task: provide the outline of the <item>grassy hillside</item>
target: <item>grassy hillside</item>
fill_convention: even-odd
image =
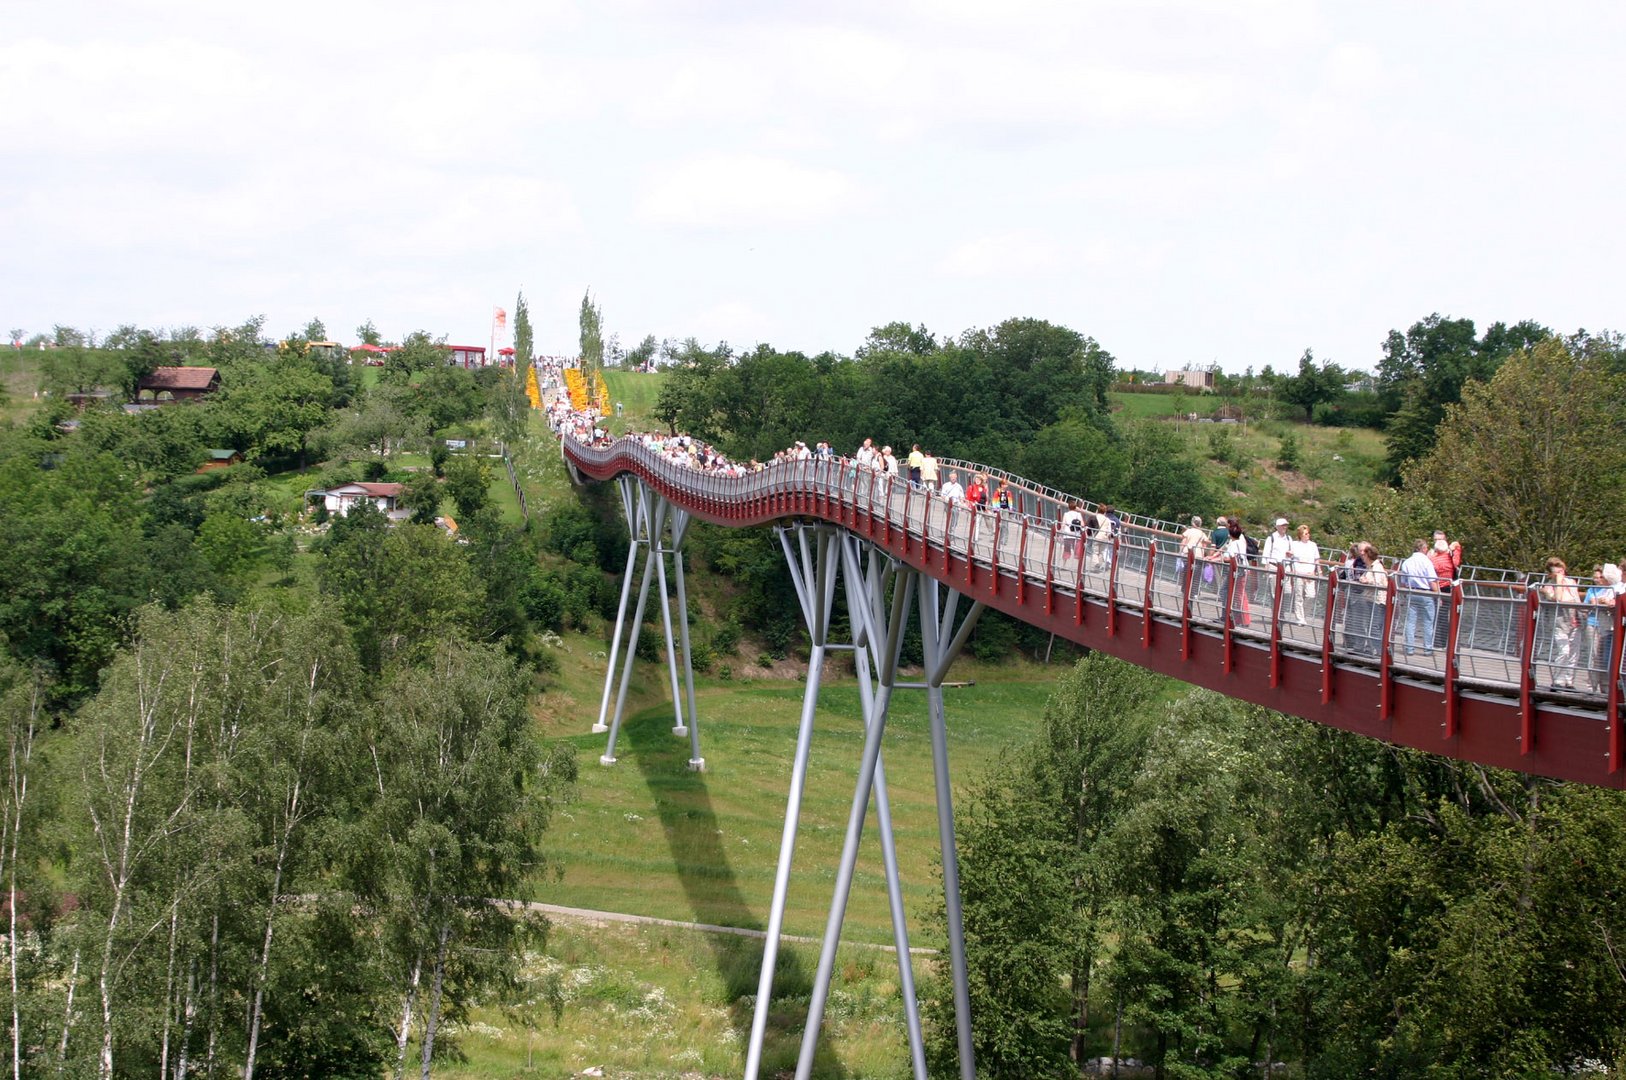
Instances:
[[[617,430],[641,430],[659,426],[650,417],[666,377],[662,372],[644,373],[606,369],[604,375],[612,403],[620,403],[625,408],[621,419],[623,426]]]
[[[639,706],[623,726],[614,767],[597,765],[607,737],[586,733],[598,713],[604,659],[593,654],[587,666],[596,677],[567,703],[544,698],[542,731],[577,744],[584,764],[580,801],[548,838],[564,872],[561,880],[540,885],[534,898],[569,905],[713,924],[761,928],[766,924],[802,699],[802,683],[777,680],[723,683],[705,679],[697,689],[705,773],[688,771],[689,742],[675,735],[664,666],[640,666],[636,689]],[[856,683],[842,677],[821,691],[786,923],[788,933],[821,934],[863,740]],[[934,868],[937,843],[924,693],[902,689],[894,699],[884,754],[912,935],[922,944],[941,944],[922,924],[939,893]],[[954,674],[977,685],[947,691],[951,763],[960,782],[1008,747],[1027,741],[1047,700],[1055,670],[1015,664],[1008,669],[975,668],[968,662]],[[845,938],[882,944],[892,940],[878,844],[871,829],[863,844]],[[829,669],[851,668],[844,657]]]
[[[0,423],[24,419],[39,407],[41,401],[36,397],[41,381],[37,351],[13,349],[0,345]]]
[[[436,1065],[436,1075],[452,1080],[578,1076],[594,1066],[614,1078],[709,1078],[741,1075],[763,945],[758,940],[665,927],[559,920],[545,955],[527,955],[520,1007],[487,1006],[449,1032],[467,1060]],[[901,1080],[909,1074],[896,958],[886,951],[848,947],[839,952],[814,1075],[872,1080]],[[763,1077],[790,1076],[798,1053],[808,992],[817,963],[817,947],[792,941],[781,947],[775,997],[763,1058]],[[540,997],[549,979],[561,989],[562,1008],[556,1021]],[[912,960],[917,985],[927,979],[936,958],[917,956]]]

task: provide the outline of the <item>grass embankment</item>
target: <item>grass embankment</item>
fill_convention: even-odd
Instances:
[[[583,764],[581,798],[554,827],[548,843],[564,871],[563,880],[538,887],[535,898],[561,904],[711,924],[756,928],[766,926],[801,708],[803,683],[780,680],[724,683],[703,679],[697,690],[704,774],[688,771],[689,741],[675,735],[664,665],[641,665],[634,688],[639,706],[622,727],[613,768],[597,764],[608,736],[586,733],[598,714],[605,659],[596,651],[570,694],[544,697],[542,731],[577,744]],[[820,693],[785,926],[788,933],[821,936],[864,737],[856,684],[846,677]],[[939,896],[936,875],[937,832],[924,693],[900,689],[893,698],[884,758],[912,941],[939,946],[937,933],[922,924]],[[1010,745],[1027,740],[1048,698],[1055,670],[1029,665],[975,671],[968,663],[955,678],[977,678],[977,685],[947,691],[949,747],[956,781],[961,783]],[[878,843],[872,827],[864,837],[844,939],[888,944],[892,937]],[[826,675],[850,661],[832,661]]]
[[[612,429],[616,431],[643,430],[658,426],[649,416],[655,406],[666,377],[664,372],[643,373],[627,371],[605,370],[603,374],[613,404],[618,403],[624,407],[620,418],[612,416]]]
[[[41,406],[41,399],[36,396],[41,388],[41,376],[38,350],[19,350],[0,344],[0,423],[24,420]]]
[[[1359,524],[1354,519],[1361,501],[1380,489],[1378,481],[1385,455],[1383,435],[1373,429],[1320,427],[1289,419],[1268,419],[1235,424],[1181,420],[1191,410],[1210,411],[1218,400],[1209,395],[1115,392],[1108,396],[1116,417],[1124,420],[1159,419],[1176,431],[1219,488],[1223,513],[1239,512],[1249,527],[1262,532],[1277,514],[1311,525],[1318,539],[1336,539]],[[1291,466],[1283,466],[1283,442],[1290,437],[1296,444]]]
[[[493,1007],[476,1010],[470,1022],[451,1031],[467,1061],[437,1065],[436,1075],[451,1080],[577,1076],[594,1065],[613,1078],[717,1078],[741,1075],[762,948],[761,941],[673,928],[559,920],[551,935],[547,956],[527,956],[524,977],[533,1002],[547,977],[557,978],[565,1002],[557,1023],[541,1004],[507,1012]],[[880,950],[845,948],[838,955],[814,1076],[891,1080],[909,1076],[896,958]],[[762,1076],[788,1075],[795,1065],[817,949],[794,941],[781,948]],[[917,983],[926,978],[933,959],[917,957],[912,961]]]

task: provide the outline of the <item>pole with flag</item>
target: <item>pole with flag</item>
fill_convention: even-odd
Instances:
[[[498,306],[493,308],[493,313],[490,342],[487,357],[487,363],[496,363],[496,344],[498,329],[502,329],[506,339],[506,331],[508,315],[503,307]]]

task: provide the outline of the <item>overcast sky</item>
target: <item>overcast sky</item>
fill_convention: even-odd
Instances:
[[[626,0],[429,3],[10,0],[0,21],[0,215],[7,252],[0,276],[0,328],[231,325],[260,312],[278,337],[317,317],[343,342],[369,317],[389,339],[420,328],[454,342],[487,343],[493,307],[527,295],[540,352],[574,353],[578,302],[590,287],[624,347],[647,335],[851,354],[873,326],[900,320],[948,334],[1018,316],[1042,317],[1092,335],[1127,367],[1293,365],[1304,348],[1348,366],[1374,367],[1383,335],[1436,311],[1485,323],[1533,318],[1559,329],[1626,329],[1621,315],[1626,7],[1615,3],[1178,1],[1164,2]]]

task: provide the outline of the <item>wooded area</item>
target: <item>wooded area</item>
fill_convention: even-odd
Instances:
[[[429,1074],[444,1023],[515,993],[521,944],[541,942],[546,926],[485,898],[517,898],[548,869],[548,819],[576,790],[571,747],[537,738],[530,706],[564,661],[553,634],[607,635],[627,537],[605,492],[555,493],[521,518],[504,474],[535,437],[522,385],[511,372],[450,367],[435,339],[416,331],[376,369],[320,347],[320,322],[275,343],[256,319],[209,334],[122,329],[96,345],[64,328],[27,357],[44,397],[0,430],[0,538],[15,567],[0,598],[0,695],[8,751],[0,796],[0,886],[5,892],[8,1039],[14,1074],[331,1075]],[[1280,1059],[1304,1075],[1533,1075],[1618,1058],[1626,967],[1617,961],[1615,853],[1626,817],[1617,796],[1411,755],[1199,694],[1162,710],[1151,677],[1092,658],[1059,685],[1039,736],[974,783],[961,823],[979,1044],[988,1076],[1062,1075],[1082,1057],[1136,1053],[1172,1076],[1235,1076]],[[1036,319],[1016,319],[946,339],[899,322],[877,329],[851,356],[642,344],[638,360],[667,359],[653,421],[707,439],[742,461],[819,438],[849,452],[865,438],[996,464],[1072,493],[1169,519],[1234,510],[1246,465],[1229,431],[1115,409],[1118,362],[1088,335]],[[1556,551],[1576,566],[1625,554],[1621,339],[1431,317],[1390,335],[1370,391],[1306,351],[1294,375],[1227,376],[1213,399],[1302,434],[1359,421],[1382,427],[1393,490],[1370,484],[1345,506],[1297,506],[1393,553],[1436,526],[1463,540],[1475,561],[1530,569]],[[779,552],[766,532],[696,528],[691,557],[719,583],[691,605],[700,666],[718,673],[796,655],[801,633]],[[186,363],[219,368],[212,397],[129,413],[116,405],[154,367]],[[306,494],[356,482],[402,485],[397,522],[364,503],[343,516],[306,505]],[[970,646],[986,663],[1045,649],[1029,627],[988,616]],[[609,366],[600,311],[586,298],[582,334]],[[77,410],[64,396],[98,388],[112,395]],[[200,471],[216,450],[241,461]]]

